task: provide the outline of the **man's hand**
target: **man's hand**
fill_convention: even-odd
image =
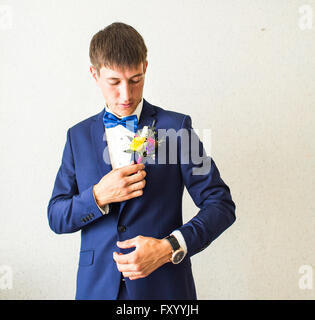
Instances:
[[[136,164],[135,165],[133,161],[132,164],[119,168],[114,169],[104,176],[102,178],[93,188],[94,196],[97,203],[100,207],[113,202],[119,202],[131,199],[132,198],[141,196],[143,193],[143,189],[146,183],[144,179],[146,173],[144,170],[144,164]]]
[[[116,252],[113,253],[113,258],[116,263],[118,270],[122,273],[124,277],[129,277],[130,280],[134,280],[145,277],[164,264],[170,261],[172,254],[172,248],[168,240],[149,237],[140,236],[121,242],[117,242],[117,246],[121,248],[126,248],[137,247],[133,252],[126,254],[119,254]]]

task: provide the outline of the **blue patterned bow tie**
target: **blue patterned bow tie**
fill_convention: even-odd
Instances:
[[[137,122],[138,124],[137,116],[135,115],[128,116],[121,119],[120,119],[111,113],[106,111],[105,112],[103,118],[103,123],[104,121],[105,128],[112,128],[118,125],[122,125],[123,126],[129,130],[135,133],[137,130]]]

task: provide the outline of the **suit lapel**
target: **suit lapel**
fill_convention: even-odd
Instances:
[[[95,118],[91,125],[90,130],[91,140],[93,144],[93,149],[95,150],[98,170],[100,177],[101,178],[112,170],[112,166],[110,160],[107,143],[104,125],[103,122],[103,115],[106,109],[102,109],[104,110],[98,114]]]
[[[148,103],[144,98],[143,101],[143,106],[142,110],[138,124],[138,128],[136,129],[140,130],[145,126],[151,126],[154,120],[157,121],[156,116],[156,112],[153,107],[153,106]]]

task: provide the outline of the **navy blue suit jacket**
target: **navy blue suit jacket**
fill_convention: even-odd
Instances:
[[[178,155],[177,163],[160,164],[158,151],[154,162],[146,164],[146,185],[142,196],[121,202],[111,203],[109,215],[102,215],[95,202],[92,190],[94,184],[98,183],[101,178],[112,170],[109,160],[102,116],[105,110],[77,124],[69,129],[61,163],[55,182],[51,198],[48,205],[48,217],[50,228],[58,234],[75,232],[81,230],[81,246],[78,265],[76,299],[117,299],[121,275],[112,257],[113,251],[125,253],[131,252],[135,248],[119,249],[115,243],[141,235],[162,239],[176,229],[182,231],[187,247],[187,254],[184,260],[179,264],[166,263],[145,278],[134,280],[125,279],[130,299],[197,299],[190,257],[204,249],[235,221],[235,205],[232,200],[229,188],[221,178],[213,159],[204,154],[204,164],[195,164],[190,158],[188,162],[182,161],[182,154],[190,152],[190,148],[181,145],[181,135],[176,136]],[[166,110],[150,104],[145,100],[138,125],[138,129],[155,121],[156,129],[174,129],[178,132],[186,128],[190,136],[196,135],[192,128],[191,119],[188,115]],[[182,198],[185,186],[195,204],[200,210],[191,220],[184,224],[182,218]],[[193,168],[209,165],[209,173],[200,175],[193,174]],[[168,147],[172,141],[166,136],[166,160],[169,155]],[[204,151],[202,143],[197,135],[200,150]]]

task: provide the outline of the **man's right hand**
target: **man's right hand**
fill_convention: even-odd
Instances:
[[[131,199],[132,198],[141,196],[143,193],[143,189],[146,183],[144,179],[146,175],[145,168],[144,164],[134,164],[134,160],[132,164],[122,167],[114,169],[104,176],[102,178],[93,188],[94,197],[98,205],[101,207],[113,202],[119,202]]]

